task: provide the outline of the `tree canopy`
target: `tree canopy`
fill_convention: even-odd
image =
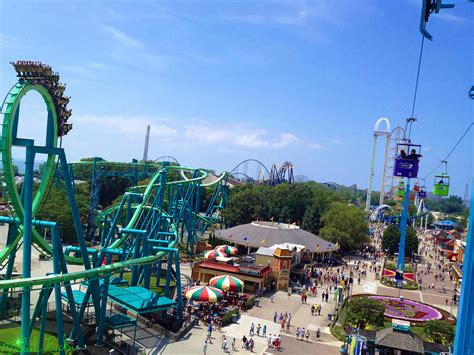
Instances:
[[[399,251],[400,235],[400,231],[398,225],[390,225],[384,232],[382,239],[382,250],[388,250],[388,254],[393,255],[394,253]],[[417,253],[418,251],[418,238],[415,230],[412,226],[407,226],[406,239],[405,254],[408,258],[412,252]]]
[[[432,338],[434,342],[438,343],[449,344],[454,341],[455,333],[455,329],[453,325],[448,322],[444,320],[433,320],[427,321],[424,325],[424,330],[425,334]]]
[[[322,217],[322,221],[324,225],[320,232],[321,236],[334,243],[339,242],[342,248],[347,248],[351,249],[356,247],[369,241],[368,228],[363,210],[347,203],[335,202],[330,207],[326,213]]]
[[[349,324],[355,325],[363,329],[368,325],[377,326],[384,326],[384,317],[385,307],[381,302],[371,299],[367,297],[363,296],[364,297],[355,297],[351,299],[348,305],[346,320]]]

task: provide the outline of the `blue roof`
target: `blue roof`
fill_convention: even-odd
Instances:
[[[176,305],[176,301],[158,294],[140,286],[136,286],[123,288],[111,285],[110,284],[108,294],[109,298],[123,306],[135,312],[140,313],[155,312],[153,311],[165,310]]]
[[[456,226],[459,224],[451,220],[444,220],[442,221],[438,221],[434,222],[435,225],[448,226]]]
[[[105,321],[106,324],[109,328],[114,329],[123,328],[133,326],[135,326],[137,323],[136,319],[135,319],[123,314],[112,314],[114,315],[106,316]]]
[[[74,301],[74,302],[76,306],[80,306],[82,303],[84,299],[85,294],[83,291],[77,290],[72,290]],[[66,301],[68,301],[67,293],[66,292],[62,292],[62,299]],[[88,305],[92,304],[92,297],[90,297],[88,303]]]

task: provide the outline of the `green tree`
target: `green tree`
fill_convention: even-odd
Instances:
[[[232,193],[228,201],[227,207],[223,211],[223,216],[226,222],[230,224],[231,226],[248,223],[261,217],[265,207],[265,199],[263,194],[257,189],[251,186],[247,186]]]
[[[448,322],[444,320],[433,320],[427,321],[424,325],[424,330],[425,334],[432,338],[434,342],[439,343],[445,344],[449,344],[454,341],[455,333],[455,329],[453,325]]]
[[[303,219],[302,228],[316,235],[319,235],[320,230],[323,226],[322,217],[327,210],[331,202],[331,195],[327,189],[321,189],[323,188],[315,190],[313,199],[312,203],[306,210]]]
[[[397,225],[390,225],[384,232],[382,239],[382,250],[388,250],[389,255],[393,255],[394,253],[399,251],[400,235],[400,231]],[[410,226],[407,226],[406,241],[405,254],[408,258],[412,252],[417,253],[418,251],[418,238],[415,229]]]
[[[70,205],[65,188],[57,188],[52,181],[50,187],[50,188],[44,201],[36,217],[37,219],[59,222],[61,238],[66,243],[74,244],[77,243],[77,236],[75,232]],[[81,221],[83,225],[87,222],[88,207],[89,199],[89,187],[87,183],[76,185],[76,192],[75,197]]]
[[[339,241],[343,249],[352,249],[360,245],[369,241],[367,221],[366,223],[364,211],[352,205],[348,205],[347,203],[335,202],[330,207],[326,213],[322,217],[322,221],[324,225],[320,232],[321,236],[334,243]]]
[[[356,297],[351,299],[348,305],[346,320],[349,324],[355,325],[363,329],[368,325],[377,326],[383,326],[384,322],[384,315],[385,309],[384,305],[380,302],[369,298],[364,296],[365,297]]]

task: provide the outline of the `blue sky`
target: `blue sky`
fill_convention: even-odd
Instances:
[[[367,186],[373,126],[378,117],[388,117],[394,127],[410,115],[421,37],[418,30],[421,1],[278,1],[206,2],[188,1],[168,2],[140,1],[40,1],[0,1],[0,92],[6,93],[16,79],[9,60],[39,60],[50,64],[60,73],[71,99],[73,129],[63,143],[70,161],[87,156],[101,156],[110,160],[128,161],[142,157],[146,124],[151,124],[150,158],[173,154],[184,165],[226,170],[247,158],[256,158],[269,165],[287,160],[294,163],[296,172],[315,180]],[[473,101],[466,95],[473,81],[474,4],[456,0],[456,7],[431,17],[428,27],[435,41],[425,43],[416,113],[418,121],[413,128],[412,140],[424,145],[420,176],[430,172],[448,152],[473,118]],[[472,174],[472,132],[448,161],[454,193],[462,196]],[[38,97],[32,93],[23,102],[20,131],[26,136],[42,139],[44,110]],[[375,184],[379,188],[382,148],[380,144]]]

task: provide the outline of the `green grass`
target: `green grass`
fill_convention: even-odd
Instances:
[[[156,282],[156,278],[155,276],[151,276],[150,283],[150,290],[157,293],[161,295],[164,293],[164,288],[166,283],[165,279],[166,275],[162,275],[159,286],[155,287]],[[132,273],[130,272],[126,273],[124,273],[123,278],[124,279],[128,281],[130,284]],[[170,282],[170,286],[173,287],[175,286],[175,282],[176,281],[172,280]],[[142,281],[141,286],[143,286],[143,282]]]
[[[15,354],[19,353],[20,349],[21,341],[21,327],[17,327],[7,328],[0,328],[0,354]],[[51,354],[58,353],[58,342],[56,336],[49,333],[44,333],[44,344],[43,348],[44,354]],[[30,339],[30,350],[34,353],[38,351],[39,339],[39,330],[35,329],[32,331],[32,335]],[[65,354],[71,354],[74,352],[71,350],[67,350]]]

